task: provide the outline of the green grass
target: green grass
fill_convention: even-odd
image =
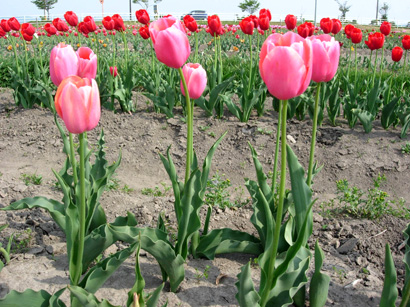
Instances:
[[[28,186],[31,184],[36,185],[41,185],[42,181],[42,176],[40,175],[35,174],[37,173],[31,174],[27,174],[25,173],[21,175],[21,178],[27,187]]]

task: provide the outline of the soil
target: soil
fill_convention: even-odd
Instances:
[[[309,242],[312,250],[317,239],[325,254],[323,271],[332,277],[326,306],[378,306],[384,279],[384,245],[389,242],[397,269],[399,286],[403,285],[404,271],[403,231],[407,224],[407,220],[389,215],[373,220],[332,214],[329,210],[322,209],[322,203],[336,198],[336,180],[347,179],[350,185],[365,191],[373,187],[373,180],[380,174],[386,175],[386,182],[379,188],[388,193],[390,198],[409,200],[410,156],[402,153],[401,148],[407,141],[399,138],[400,130],[384,130],[377,120],[371,133],[366,134],[359,124],[352,131],[341,117],[336,128],[326,122],[319,128],[315,159],[324,167],[314,179],[313,189],[316,202],[314,209],[314,230]],[[165,153],[168,146],[172,145],[171,151],[181,178],[184,172],[186,139],[186,125],[181,119],[181,111],[177,109],[175,118],[167,119],[164,115],[147,111],[144,96],[135,95],[139,110],[133,114],[116,113],[103,110],[99,126],[89,133],[89,141],[95,143],[102,128],[104,129],[108,161],[116,161],[121,150],[123,159],[115,177],[118,186],[105,192],[101,201],[110,221],[130,211],[135,214],[142,226],[155,226],[158,214],[162,211],[169,220],[170,228],[175,227],[172,191],[164,189],[162,185],[170,188],[170,182],[157,153]],[[0,207],[4,207],[16,200],[40,195],[59,200],[63,197],[56,187],[52,169],[59,170],[65,160],[61,140],[50,111],[39,108],[27,110],[14,107],[11,89],[0,89]],[[237,119],[228,114],[221,120],[205,117],[200,109],[195,109],[194,146],[200,162],[214,141],[224,132],[229,131],[214,155],[211,174],[225,175],[232,185],[230,189],[232,203],[237,200],[249,203],[239,208],[222,210],[214,207],[211,228],[227,227],[257,234],[249,220],[252,213],[249,195],[244,186],[244,177],[256,178],[248,142],[253,145],[266,172],[272,169],[277,113],[269,109],[262,118],[252,117],[248,123],[239,123]],[[51,293],[69,284],[64,234],[45,211],[39,210],[0,211],[0,225],[7,223],[9,227],[1,232],[0,241],[4,246],[12,232],[16,237],[10,262],[0,273],[0,298],[11,290],[44,289]],[[186,277],[177,293],[171,293],[166,285],[161,295],[161,303],[168,301],[168,306],[237,306],[235,282],[242,266],[249,261],[251,255],[229,254],[217,256],[214,261],[189,258],[186,263]],[[97,293],[98,298],[106,298],[113,304],[125,306],[128,292],[134,283],[134,262],[131,256]],[[308,163],[311,132],[311,120],[299,121],[290,118],[287,125],[289,142],[305,169]],[[146,291],[151,292],[161,284],[161,271],[154,258],[141,250],[141,270],[146,282]],[[23,176],[34,174],[42,176],[41,185],[25,184]],[[156,197],[142,194],[142,189],[157,187],[166,195]],[[255,264],[252,269],[252,277],[257,285],[260,271]],[[106,251],[106,256],[120,248],[123,244],[115,244]],[[208,277],[200,276],[208,266]]]

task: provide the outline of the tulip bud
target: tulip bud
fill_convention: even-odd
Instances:
[[[97,71],[97,57],[91,49],[87,47],[81,47],[77,50],[76,54],[78,58],[78,70],[77,75],[83,78],[86,78],[95,79]]]
[[[183,74],[187,85],[188,91],[190,98],[194,99],[198,99],[202,94],[205,89],[207,82],[207,77],[206,72],[200,64],[196,63],[186,63],[182,69]],[[180,84],[182,94],[185,96],[185,92],[184,90],[182,80]]]
[[[395,46],[392,50],[392,60],[395,62],[399,62],[401,60],[403,53],[403,49],[401,47],[397,46]]]
[[[50,56],[50,76],[53,83],[57,86],[59,86],[63,79],[71,75],[76,75],[78,70],[78,58],[74,50],[70,45],[65,45],[64,43],[60,43],[52,49]]]

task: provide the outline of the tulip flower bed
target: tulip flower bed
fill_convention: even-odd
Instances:
[[[1,126],[4,142],[1,147],[5,172],[0,174],[0,195],[6,205],[0,208],[0,231],[8,236],[0,243],[0,271],[7,283],[1,285],[7,294],[0,303],[13,306],[51,305],[56,306],[141,306],[174,305],[305,306],[320,307],[331,303],[350,305],[407,305],[410,298],[410,263],[408,189],[399,183],[407,182],[410,146],[405,140],[410,124],[410,112],[406,65],[409,35],[398,39],[403,46],[391,48],[391,61],[385,61],[389,46],[385,41],[391,30],[391,23],[383,23],[378,33],[370,33],[365,44],[371,50],[369,58],[357,50],[362,46],[363,30],[352,25],[342,28],[340,21],[323,18],[320,23],[322,34],[309,22],[297,25],[295,16],[287,15],[286,29],[270,25],[270,10],[262,9],[258,15],[245,18],[238,25],[223,26],[217,15],[209,16],[207,26],[200,30],[191,16],[185,16],[183,23],[171,15],[149,23],[149,15],[143,10],[135,12],[141,26],[126,26],[118,14],[104,17],[101,30],[89,16],[79,23],[74,12],[66,12],[65,21],[58,18],[37,32],[31,24],[20,25],[15,18],[1,21],[0,36],[7,36],[3,69],[9,71],[3,83],[13,90],[4,89],[0,112],[5,125]],[[45,44],[39,31],[46,31],[49,37]],[[14,276],[28,275],[26,284]],[[359,122],[365,131],[352,130]],[[349,52],[339,50],[343,44]]]

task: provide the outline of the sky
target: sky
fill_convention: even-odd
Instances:
[[[299,18],[313,19],[315,6],[315,1],[317,2],[317,20],[326,17],[337,18],[340,14],[337,3],[333,0],[293,0],[285,1],[259,0],[260,4],[260,8],[269,8],[275,21],[283,20],[287,14],[293,14]],[[238,6],[242,0],[209,0],[203,1],[197,0],[164,0],[158,4],[159,12],[166,14],[170,13],[174,15],[185,14],[192,10],[199,9],[205,10],[209,14],[219,13],[222,20],[223,14],[232,14],[236,13],[243,17],[247,13],[242,13]],[[83,17],[87,15],[102,15],[102,7],[99,0],[58,0],[54,7],[49,13],[55,17],[61,17],[65,12],[70,10]],[[0,18],[4,18],[25,16],[42,15],[42,11],[37,8],[30,0],[0,0]],[[348,19],[355,19],[364,23],[368,22],[376,17],[376,10],[377,0],[347,0],[348,5],[351,5],[350,11],[346,14]],[[407,24],[410,20],[410,1],[396,0],[379,1],[379,7],[385,2],[391,7],[388,14],[390,20],[394,20],[399,24]],[[124,15],[129,13],[129,0],[104,0],[104,11],[105,15],[118,13]],[[135,21],[135,11],[142,7],[137,4],[131,4],[132,15]],[[149,14],[153,13],[153,0],[150,0]],[[340,0],[343,4],[346,0]]]

